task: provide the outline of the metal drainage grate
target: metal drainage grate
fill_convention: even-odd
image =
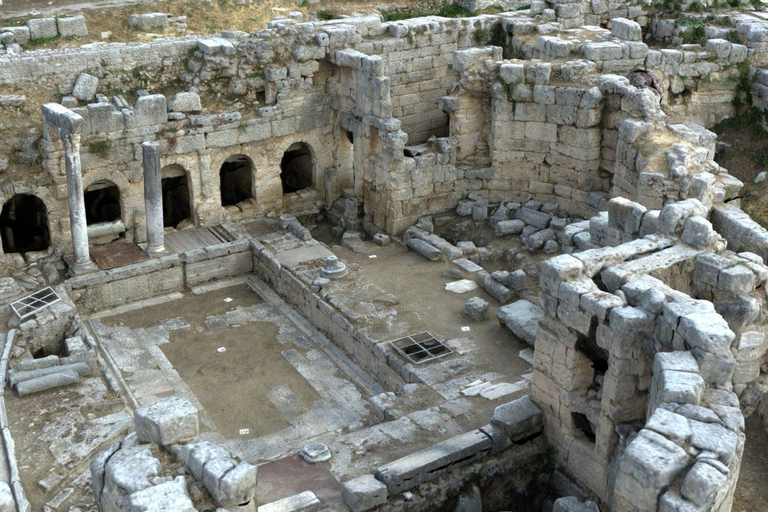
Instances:
[[[431,333],[425,331],[420,333],[406,336],[389,342],[394,349],[409,361],[416,364],[420,364],[446,356],[453,352],[441,342],[436,339]]]
[[[58,295],[51,287],[47,287],[32,294],[10,304],[13,312],[21,320],[27,318],[35,314],[42,309],[55,303],[61,300]]]

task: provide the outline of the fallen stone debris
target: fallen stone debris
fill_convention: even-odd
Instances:
[[[330,6],[312,1],[270,11],[275,18],[246,33],[241,18],[265,7],[249,1],[194,4],[212,13],[204,31],[184,1],[158,13],[104,5],[60,15],[57,7],[0,21],[0,304],[4,328],[0,330],[0,511],[455,511],[638,512],[762,510],[768,497],[762,453],[768,433],[768,235],[760,209],[767,169],[728,164],[761,155],[768,104],[768,5],[754,0],[657,2],[634,0],[442,0],[418,6],[397,2],[360,15],[356,0]],[[119,12],[123,23],[105,31],[92,9]],[[215,34],[213,10],[226,7],[233,25]]]

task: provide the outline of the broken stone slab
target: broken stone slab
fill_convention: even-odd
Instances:
[[[304,491],[304,492],[264,505],[259,506],[258,512],[315,512],[319,509],[320,501],[312,491]]]
[[[725,485],[727,478],[724,474],[709,464],[703,461],[698,461],[693,466],[684,479],[680,489],[681,495],[695,504],[705,510],[711,509],[720,490]]]
[[[483,270],[483,268],[470,260],[466,258],[460,258],[451,261],[458,266],[464,271],[469,273],[473,273],[478,272]]]
[[[162,469],[160,461],[154,457],[148,445],[135,445],[121,448],[109,457],[105,465],[104,484],[101,500],[105,510],[112,510],[108,507],[122,503],[124,497],[152,486],[152,480],[160,474]],[[124,447],[128,442],[127,437],[123,443]],[[119,509],[118,505],[115,509]]]
[[[386,504],[388,495],[387,487],[372,475],[367,474],[345,482],[341,486],[342,497],[346,505],[354,512],[364,512],[379,506]]]
[[[126,500],[124,511],[129,512],[150,512],[154,511],[173,512],[192,512],[197,511],[193,503],[188,494],[187,487],[183,476],[178,476],[170,481],[155,485],[134,493],[129,496]]]
[[[0,28],[0,33],[4,33],[8,32],[13,34],[15,43],[22,45],[27,44],[30,40],[30,29],[26,26],[14,26],[12,27],[4,27]]]
[[[199,430],[198,409],[185,398],[175,396],[157,402],[153,405],[141,407],[135,410],[134,416],[136,431],[139,439],[146,442],[152,442],[165,446],[182,443],[197,437]]]
[[[500,428],[504,431],[511,441],[515,442],[529,437],[539,432],[543,429],[543,413],[531,400],[529,394],[506,404],[497,407],[494,411],[491,424]]]
[[[70,364],[49,366],[27,371],[14,371],[9,374],[9,385],[13,387],[22,382],[29,380],[67,371],[73,371],[81,377],[91,376],[91,369],[84,361]]]
[[[329,447],[324,443],[319,442],[315,443],[311,443],[306,445],[300,450],[299,454],[305,462],[313,463],[322,462],[330,460],[332,456]]]
[[[500,323],[505,326],[519,338],[525,341],[530,345],[534,345],[538,329],[538,324],[539,320],[544,314],[543,309],[527,300],[519,300],[513,303],[503,306],[497,311],[497,317]]]
[[[439,261],[443,259],[443,255],[441,251],[428,243],[416,238],[411,238],[407,240],[406,245],[409,249],[413,250],[431,261]]]
[[[26,380],[15,385],[16,393],[21,397],[55,388],[80,383],[80,375],[75,371],[70,369]]]
[[[202,111],[202,107],[199,94],[192,92],[182,92],[176,94],[168,101],[167,106],[168,112],[199,113]]]
[[[461,280],[450,282],[445,285],[445,290],[450,291],[454,293],[460,294],[475,290],[479,288],[478,284],[476,282],[466,279],[461,279]]]
[[[26,95],[0,95],[0,107],[23,107],[26,103]]]
[[[82,101],[89,102],[95,97],[99,83],[99,79],[92,75],[85,73],[81,73],[78,77],[73,88],[71,95],[77,99]]]
[[[489,303],[479,297],[470,297],[465,303],[465,314],[474,321],[479,322],[488,318]]]
[[[431,481],[452,470],[471,463],[486,456],[492,450],[493,444],[491,438],[480,430],[474,430],[459,435],[379,467],[375,473],[376,478],[385,484],[390,494],[398,494],[413,488],[424,482]]]

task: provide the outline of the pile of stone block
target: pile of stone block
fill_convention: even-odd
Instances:
[[[201,482],[209,492],[216,506],[232,510],[256,511],[257,468],[253,465],[235,460],[225,448],[197,439],[199,432],[198,411],[186,398],[172,397],[151,405],[138,408],[135,412],[136,432],[130,434],[121,442],[113,444],[93,459],[90,466],[95,501],[99,510],[124,510],[136,512],[154,510],[194,511],[214,504],[194,503],[190,497],[189,486]],[[186,466],[186,476],[170,476],[169,466]]]
[[[613,507],[622,510],[658,510],[716,510],[730,507],[744,442],[744,420],[736,394],[723,389],[708,388],[699,372],[699,365],[690,351],[656,353],[647,423],[621,454],[614,492]]]
[[[513,297],[520,294],[528,288],[527,277],[523,270],[518,269],[512,272],[506,271],[496,271],[490,274],[484,270],[480,270],[474,274],[474,281],[500,303],[505,304],[510,301]]]
[[[403,235],[403,240],[408,248],[417,252],[426,258],[432,261],[439,261],[445,258],[451,260],[459,259],[463,257],[464,253],[461,249],[447,241],[438,235],[415,226],[412,226],[405,231]]]

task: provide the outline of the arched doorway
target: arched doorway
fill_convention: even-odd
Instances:
[[[189,218],[191,213],[189,187],[187,175],[186,171],[180,166],[176,165],[171,165],[163,168],[161,172],[162,186],[163,215],[164,227],[176,227],[183,221]]]
[[[283,193],[293,193],[313,186],[313,166],[312,155],[309,147],[304,143],[294,143],[284,153],[281,163],[281,178]]]
[[[221,200],[222,206],[226,206],[235,205],[245,200],[253,197],[253,166],[251,161],[246,155],[233,155],[226,159],[220,169],[220,182]]]
[[[0,233],[2,237],[2,244],[4,253],[21,253],[46,250],[50,245],[50,234],[47,210],[42,200],[31,194],[17,194],[5,203],[0,214]]]
[[[103,223],[113,222],[121,218],[120,192],[117,186],[111,181],[104,180],[93,183],[84,190],[84,197],[86,213],[86,221],[88,225]]]

